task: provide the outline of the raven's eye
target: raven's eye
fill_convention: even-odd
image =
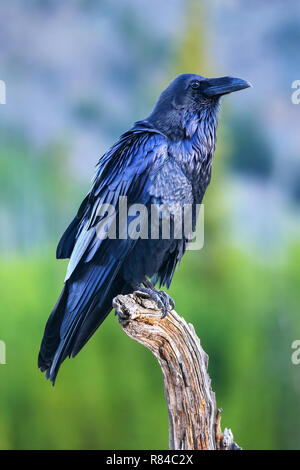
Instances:
[[[191,86],[193,89],[197,89],[200,88],[201,83],[200,82],[199,80],[195,80],[191,82]]]

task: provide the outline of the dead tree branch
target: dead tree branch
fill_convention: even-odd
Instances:
[[[184,450],[192,449],[205,450],[236,450],[241,448],[233,440],[232,431],[228,429],[221,433],[220,423],[221,411],[216,409],[215,395],[211,388],[211,381],[207,372],[208,362],[208,356],[202,348],[193,326],[189,324],[173,310],[165,318],[161,319],[161,312],[152,300],[143,298],[135,293],[125,296],[120,295],[114,299],[113,304],[121,326],[126,334],[152,351],[161,366],[163,376],[165,395],[168,409],[169,423],[169,449]]]

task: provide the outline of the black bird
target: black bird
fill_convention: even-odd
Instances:
[[[83,201],[76,216],[63,235],[57,248],[57,258],[71,258],[61,294],[47,322],[38,359],[38,366],[54,384],[60,365],[67,356],[75,356],[111,311],[113,298],[119,294],[132,292],[137,289],[155,298],[164,315],[174,306],[172,299],[163,291],[156,290],[151,283],[169,287],[176,267],[184,253],[189,240],[184,232],[181,237],[176,237],[173,230],[167,238],[119,236],[122,230],[121,221],[116,230],[117,238],[99,236],[98,226],[104,219],[104,214],[99,212],[107,203],[116,208],[116,214],[120,213],[119,198],[126,196],[128,206],[138,202],[148,209],[152,206],[164,204],[168,207],[174,204],[195,206],[201,202],[211,177],[212,160],[216,144],[217,113],[221,96],[251,86],[247,81],[233,77],[209,78],[193,74],[182,74],[175,78],[160,96],[150,116],[143,121],[139,121],[127,132],[100,158],[91,190]],[[142,232],[147,220],[141,218],[138,229]],[[126,230],[133,219],[129,214],[125,221]],[[110,228],[115,225],[111,218]],[[193,228],[195,225],[195,215],[193,215]]]

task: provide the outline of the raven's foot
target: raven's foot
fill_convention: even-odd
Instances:
[[[158,308],[158,309],[162,311],[162,318],[165,318],[168,313],[174,308],[175,304],[174,300],[164,291],[155,289],[152,285],[151,289],[150,287],[138,287],[138,288],[134,293],[144,298],[149,298],[153,300],[156,304]]]

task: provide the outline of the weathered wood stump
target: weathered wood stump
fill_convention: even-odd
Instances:
[[[173,310],[164,318],[161,318],[161,312],[153,301],[135,293],[124,296],[120,295],[114,299],[113,304],[121,326],[125,333],[130,337],[150,349],[157,359],[161,367],[163,376],[165,395],[168,409],[169,423],[169,449],[182,450],[236,450],[241,448],[233,440],[231,429],[225,429],[222,434],[220,424],[221,410],[216,410],[216,401],[207,370],[208,364],[208,356],[202,348],[193,326],[189,324]]]

